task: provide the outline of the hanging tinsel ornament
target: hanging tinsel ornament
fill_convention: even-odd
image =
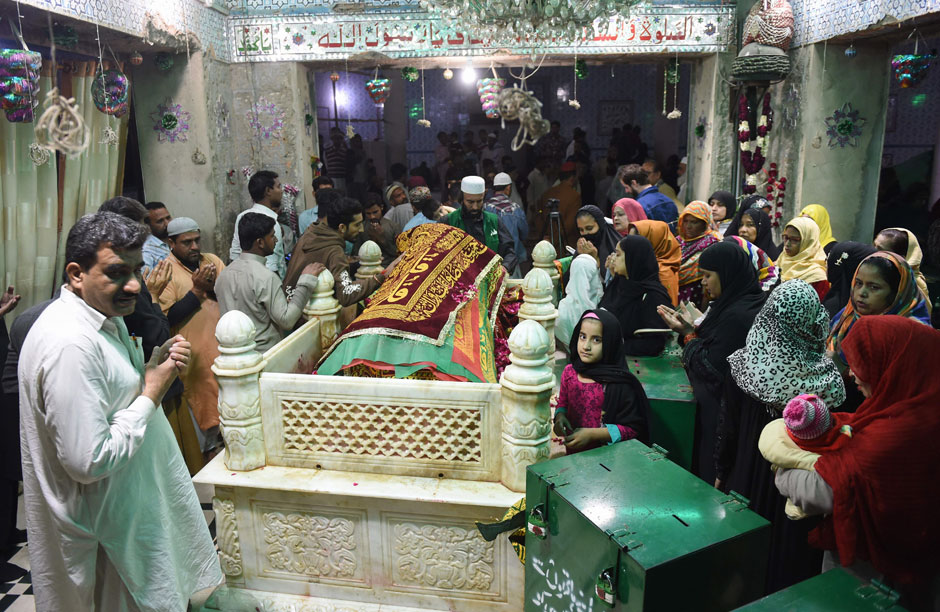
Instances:
[[[92,99],[97,109],[103,113],[117,117],[123,116],[128,110],[129,81],[121,71],[111,69],[102,71],[99,69],[92,81],[91,87]]]
[[[330,74],[330,80],[334,83],[335,83],[339,81],[340,77],[339,73],[336,71],[332,71]]]
[[[499,118],[498,99],[499,93],[505,85],[505,79],[495,78],[483,78],[477,81],[478,96],[479,96],[482,108],[486,117],[492,119]]]
[[[174,65],[174,60],[173,56],[165,52],[160,52],[155,55],[154,62],[158,69],[164,72],[168,72]]]
[[[33,164],[38,167],[43,165],[49,161],[51,157],[49,150],[45,149],[36,142],[34,142],[29,145],[28,155]]]
[[[902,88],[907,88],[917,86],[924,78],[932,60],[937,59],[937,54],[933,52],[926,54],[907,54],[895,55],[892,61],[892,67],[896,78]]]
[[[402,78],[408,82],[416,82],[419,77],[419,73],[417,68],[413,67],[404,67],[401,71]]]
[[[588,74],[588,68],[585,60],[581,59],[575,61],[575,75],[578,80],[583,80],[587,78]]]
[[[378,78],[378,67],[376,69],[374,78],[366,83],[365,87],[371,98],[376,106],[384,106],[389,94],[390,88],[390,80],[386,78]]]
[[[73,27],[59,24],[55,24],[53,27],[53,32],[52,39],[56,46],[71,49],[77,45],[78,41],[78,37]]]
[[[0,103],[5,113],[7,120],[11,122],[33,122],[33,110],[39,105],[39,73],[42,63],[42,59],[39,53],[27,51],[20,49],[1,49],[0,54]]]
[[[102,133],[102,140],[99,141],[99,145],[100,144],[113,147],[118,145],[120,141],[119,136],[115,130],[109,126],[106,126]]]
[[[143,56],[137,51],[133,51],[129,56],[129,60],[132,65],[137,66],[142,64],[143,60]]]
[[[446,68],[443,72],[443,78],[446,80],[450,80],[452,79],[454,75],[453,71],[449,68]]]
[[[846,58],[850,59],[854,59],[857,55],[857,51],[853,44],[849,44],[851,45],[845,49],[844,54]]]

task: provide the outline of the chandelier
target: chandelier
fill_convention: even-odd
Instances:
[[[512,44],[518,41],[532,42],[563,41],[572,42],[580,39],[587,33],[593,33],[595,27],[606,30],[611,20],[625,17],[630,7],[637,4],[640,0],[420,0],[420,7],[442,18],[447,28],[456,32],[464,32],[475,38],[498,44]]]

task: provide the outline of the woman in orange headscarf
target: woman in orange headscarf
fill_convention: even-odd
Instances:
[[[702,274],[699,269],[698,262],[702,252],[708,247],[720,240],[717,226],[712,217],[711,208],[704,201],[692,201],[684,210],[678,221],[679,243],[682,255],[682,261],[679,271],[679,300],[688,301],[699,307],[703,306]]]
[[[665,222],[652,220],[633,221],[630,225],[630,233],[645,237],[652,244],[659,268],[659,277],[661,282],[666,289],[674,306],[678,305],[679,283],[679,270],[681,263],[681,250],[678,242],[671,232]]]

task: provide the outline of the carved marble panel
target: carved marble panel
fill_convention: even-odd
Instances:
[[[235,514],[235,503],[231,500],[214,497],[212,501],[216,519],[216,531],[221,567],[226,576],[233,577],[243,575],[243,566],[239,536]]]

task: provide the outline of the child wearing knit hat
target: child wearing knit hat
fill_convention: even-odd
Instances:
[[[802,440],[812,440],[824,435],[832,426],[832,419],[829,411],[824,401],[816,395],[810,394],[800,394],[789,401],[783,412],[783,419],[786,425],[788,433],[798,442]]]

